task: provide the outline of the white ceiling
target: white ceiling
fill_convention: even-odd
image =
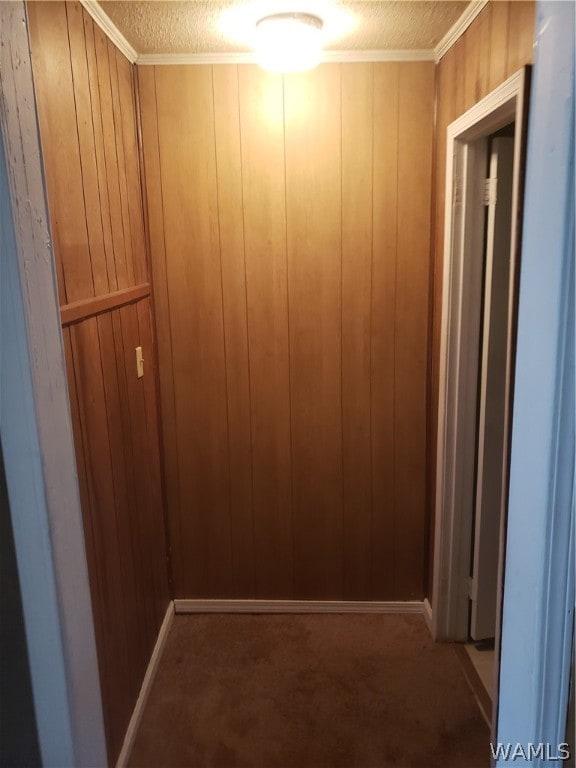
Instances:
[[[98,4],[84,0],[84,5],[113,31],[115,27],[135,51],[139,60],[151,55],[241,54],[250,51],[255,22],[264,15],[282,11],[302,11],[315,13],[324,19],[324,50],[338,52],[434,51],[451,30],[483,3],[452,0],[438,2],[430,0],[177,0],[99,0]]]

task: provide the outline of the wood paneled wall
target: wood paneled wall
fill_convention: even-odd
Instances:
[[[434,72],[433,63],[329,64],[303,75],[274,76],[248,65],[139,67],[138,72],[157,322],[170,536],[177,598],[422,599],[427,571],[426,466],[428,319]]]
[[[440,61],[436,68],[436,99],[437,109],[435,147],[435,188],[433,250],[433,299],[431,359],[431,401],[430,436],[431,455],[430,468],[430,497],[433,505],[435,480],[438,393],[439,379],[441,314],[443,266],[446,151],[446,134],[448,125],[521,68],[533,62],[533,48],[535,21],[535,2],[520,0],[491,0],[466,31]],[[431,514],[430,561],[431,567],[435,515]],[[430,571],[428,595],[432,595],[432,571]]]
[[[160,471],[157,390],[139,158],[133,68],[102,33],[78,3],[32,2],[28,6],[31,47],[59,291],[72,414],[110,764],[115,762],[170,598],[169,594]],[[137,380],[135,347],[142,346],[146,375]]]

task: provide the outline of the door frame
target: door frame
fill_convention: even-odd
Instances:
[[[503,480],[503,463],[499,456],[505,434],[503,419],[497,418],[497,426],[493,421],[496,413],[502,414],[506,406],[506,370],[500,363],[506,363],[507,349],[506,324],[510,284],[509,261],[506,257],[509,251],[512,201],[513,166],[515,137],[487,139],[487,177],[496,179],[496,195],[489,191],[485,206],[486,233],[484,250],[484,264],[482,329],[479,353],[479,380],[477,431],[477,452],[475,470],[475,509],[473,523],[470,598],[469,636],[475,640],[495,637],[499,542],[501,523],[500,517],[494,514],[493,508],[500,506]],[[499,318],[494,326],[495,313]],[[501,431],[496,437],[494,429]]]
[[[75,457],[53,254],[32,72],[25,3],[21,1],[0,4],[0,236],[2,255],[0,270],[0,428],[26,636],[27,651],[41,760],[43,766],[74,766],[78,768],[107,765],[107,757],[97,655]]]
[[[473,520],[477,409],[478,357],[481,316],[484,234],[483,180],[486,176],[487,137],[511,122],[516,122],[512,210],[517,211],[522,192],[520,183],[523,154],[530,69],[526,67],[516,73],[450,125],[447,130],[446,188],[445,225],[436,476],[434,571],[432,609],[432,633],[436,640],[466,641],[468,637],[469,605],[469,585]],[[512,374],[515,304],[520,228],[518,220],[511,230],[510,305],[508,324],[507,394],[503,484],[507,488],[509,449],[510,398]],[[499,582],[501,593],[505,526],[501,526],[500,543]],[[501,502],[504,510],[506,492]]]

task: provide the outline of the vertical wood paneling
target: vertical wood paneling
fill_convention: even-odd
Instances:
[[[121,289],[127,287],[129,283],[125,248],[124,229],[125,223],[122,218],[122,209],[120,192],[119,167],[116,146],[116,139],[110,65],[108,53],[108,42],[103,32],[98,28],[94,27],[94,32],[100,107],[104,148],[105,170],[109,204],[108,213],[111,224],[116,282],[116,288]]]
[[[379,63],[374,66],[374,122],[373,205],[373,238],[371,324],[371,446],[372,468],[372,596],[376,599],[391,599],[395,598],[394,579],[394,384],[397,242],[398,154],[399,63]]]
[[[54,247],[58,254],[59,291],[61,303],[70,302],[95,294],[87,235],[87,228],[75,107],[66,10],[65,2],[48,3],[28,3],[29,26],[32,45],[34,79],[39,112],[39,120],[43,144],[50,147],[50,152],[45,153],[44,160],[47,185],[50,189],[49,206]],[[59,98],[53,99],[53,83],[59,83]]]
[[[75,315],[74,323],[63,329],[80,490],[100,672],[109,761],[112,766],[116,762],[169,599],[157,423],[157,401],[149,294],[146,283],[147,265],[132,68],[76,2],[31,3],[29,7],[31,47],[61,304],[86,303],[95,296],[106,297],[107,310],[95,316]],[[125,299],[117,291],[137,284],[139,300],[118,310],[114,306]],[[146,373],[143,379],[136,378],[135,346],[143,346]]]
[[[121,54],[117,54],[115,46],[107,39],[106,44],[107,49],[112,108],[113,137],[115,146],[117,176],[120,199],[120,220],[122,225],[123,243],[123,253],[125,258],[126,272],[126,285],[135,285],[134,255],[132,245],[129,208],[128,203],[128,187],[126,175],[126,162],[124,148],[124,142],[122,118],[122,109],[118,82],[117,59]]]
[[[535,14],[535,5],[533,0],[511,0],[510,6],[507,73],[507,77],[513,75],[517,70],[533,61],[533,49]]]
[[[221,596],[230,590],[231,554],[226,379],[216,176],[212,73],[209,67],[163,67],[156,70],[159,143],[163,198],[168,290],[170,304],[177,438],[179,446],[180,506],[182,540],[174,544],[184,548],[187,565],[184,575],[184,588],[188,596]]]
[[[491,8],[492,12],[490,44],[489,67],[489,89],[493,90],[506,79],[508,70],[508,45],[510,10],[511,2],[491,2]]]
[[[306,75],[285,77],[286,173],[286,206],[290,331],[290,366],[295,593],[298,598],[335,598],[343,590],[342,527],[343,499],[342,495],[341,308],[342,275],[341,244],[341,67],[324,64]]]
[[[455,43],[454,48],[455,69],[454,76],[454,107],[456,115],[462,114],[466,109],[465,95],[466,73],[466,60],[468,36],[464,35]]]
[[[475,98],[476,102],[480,100],[490,92],[489,86],[491,51],[491,40],[492,20],[493,4],[490,2],[479,16],[477,21],[478,35],[478,46],[479,50],[478,63],[476,70],[476,83]]]
[[[373,186],[374,67],[368,63],[342,68],[342,291],[342,383],[343,529],[344,595],[350,599],[362,599],[371,592],[372,535],[371,373],[372,306]]]
[[[108,282],[108,290],[113,291],[117,289],[117,282],[109,198],[106,168],[99,80],[96,55],[94,23],[83,9],[83,17],[88,75],[88,88],[90,97],[92,114],[92,123],[94,135],[94,148],[98,182],[98,204],[103,236],[103,244]]]
[[[111,681],[109,677],[109,666],[107,656],[107,644],[104,635],[104,624],[102,614],[102,595],[98,562],[98,556],[93,531],[86,462],[83,439],[83,434],[72,347],[71,329],[67,326],[63,329],[63,339],[72,424],[83,521],[85,548],[90,579],[93,619],[99,664],[103,714],[107,739],[111,739]]]
[[[130,682],[124,595],[121,568],[121,558],[116,525],[116,504],[113,483],[106,404],[102,374],[101,353],[96,319],[92,318],[71,329],[72,348],[86,460],[88,493],[90,500],[92,529],[98,560],[101,616],[105,641],[106,674],[114,694],[109,697],[110,718],[109,723],[111,743],[116,744],[120,743],[129,715],[129,700]]]
[[[427,349],[428,327],[428,261],[430,250],[430,184],[422,185],[422,177],[431,179],[432,149],[432,126],[428,119],[433,109],[434,71],[425,64],[407,64],[400,68],[398,165],[403,171],[398,178],[398,201],[395,354],[395,547],[395,589],[402,599],[417,598],[423,591],[426,532],[426,441],[413,439],[415,435],[426,434],[427,416]]]
[[[213,67],[215,136],[218,188],[218,207],[222,277],[222,300],[224,317],[227,393],[231,512],[232,562],[231,595],[255,596],[254,538],[250,401],[250,379],[248,345],[246,267],[244,255],[244,228],[242,198],[242,172],[238,80],[238,68],[232,64]]]
[[[135,343],[131,350],[133,356],[134,346],[142,346],[145,369],[145,375],[141,381],[142,387],[141,397],[136,416],[144,430],[140,464],[145,466],[149,479],[147,503],[145,507],[147,511],[150,541],[150,554],[154,575],[154,593],[149,597],[155,608],[156,623],[151,626],[160,626],[164,618],[166,607],[165,597],[168,591],[167,549],[167,533],[163,525],[159,525],[159,519],[163,506],[161,467],[158,460],[160,440],[157,388],[157,372],[154,368],[156,359],[153,330],[151,306],[149,301],[140,301],[134,306],[135,315],[132,327],[136,335],[134,339]],[[136,435],[136,430],[132,429],[131,434]],[[134,355],[131,364],[134,366]]]
[[[118,428],[122,423],[122,402],[120,395],[116,368],[115,347],[111,314],[107,313],[96,318],[97,330],[100,345],[101,365],[105,403],[105,416],[107,424],[111,474],[116,512],[115,522],[120,560],[121,577],[119,583],[123,585],[125,601],[124,610],[126,622],[130,625],[139,626],[138,607],[138,593],[136,585],[132,552],[132,532],[128,517],[130,488],[127,479],[122,431]],[[128,666],[130,673],[130,693],[137,696],[139,679],[145,659],[145,653],[142,647],[142,638],[138,638],[138,646],[128,649]],[[91,353],[92,349],[83,347],[83,352]]]
[[[148,270],[144,237],[143,214],[142,206],[143,202],[139,171],[139,162],[135,105],[135,97],[133,68],[125,57],[115,50],[117,68],[122,140],[124,152],[126,187],[128,203],[130,240],[133,258],[134,282],[138,284],[148,280]]]
[[[65,329],[65,338],[71,340],[67,356],[69,382],[91,579],[110,756],[112,763],[116,758],[144,676],[168,600],[166,561],[160,499],[160,474],[153,396],[154,378],[151,370],[141,380],[136,379],[134,347],[142,343],[145,359],[152,360],[149,300],[144,298],[138,303],[85,320]]]
[[[160,403],[162,418],[162,436],[164,452],[164,472],[167,504],[172,513],[170,519],[171,553],[171,565],[176,585],[181,585],[183,581],[181,560],[180,495],[179,467],[174,388],[172,341],[170,322],[171,317],[167,281],[167,267],[164,234],[164,210],[160,163],[156,100],[155,67],[141,67],[138,72],[138,83],[143,143],[147,149],[144,160],[150,245],[153,256],[151,260],[151,273],[154,291],[155,319],[158,350],[158,365],[161,372]]]
[[[472,25],[466,37],[466,66],[464,70],[464,109],[468,109],[478,101],[478,90],[477,85],[479,78],[479,73],[481,62],[481,54],[480,25]]]
[[[95,295],[109,292],[109,283],[105,256],[95,149],[92,105],[91,103],[82,7],[77,3],[66,3],[73,83],[73,91],[76,115],[85,208],[85,216]]]
[[[422,596],[424,579],[428,281],[434,66],[429,64],[325,65],[310,73],[282,77],[248,66],[142,68],[139,79],[160,357],[165,453],[180,469],[167,466],[170,532],[175,561],[176,596],[391,599]],[[231,540],[228,548],[214,549],[212,525]],[[212,466],[220,470],[220,498],[211,484]],[[203,337],[210,343],[210,360],[198,350]],[[193,427],[186,421],[200,409]]]
[[[467,86],[466,107],[471,106],[502,83],[523,66],[532,62],[535,15],[535,2],[522,0],[494,0],[481,12],[456,45],[449,50],[437,66],[437,110],[435,177],[435,219],[434,268],[430,397],[431,407],[430,413],[432,442],[430,447],[429,474],[430,494],[434,499],[435,483],[438,389],[440,358],[440,333],[443,267],[446,145],[447,126],[464,112],[464,105],[453,95],[460,90],[458,84],[463,78]],[[430,522],[430,540],[433,544],[434,515]],[[428,594],[432,594],[432,584],[429,578]],[[477,89],[472,88],[480,72]]]
[[[144,399],[144,379],[153,380],[153,374],[151,370],[146,369],[143,379],[137,379],[135,373],[135,348],[143,342],[139,334],[137,310],[133,304],[114,311],[120,316],[117,326],[121,333],[121,340],[116,336],[117,354],[119,358],[117,364],[121,376],[123,368],[126,388],[124,405],[126,422],[122,432],[130,435],[134,483],[131,489],[135,503],[134,508],[133,526],[138,526],[139,535],[136,541],[140,560],[139,581],[141,588],[143,611],[145,615],[144,632],[148,649],[153,647],[160,618],[156,614],[155,595],[160,590],[155,565],[154,550],[158,546],[163,553],[163,541],[159,531],[154,529],[151,513],[155,492],[153,478],[153,469],[148,460],[147,429],[147,417]],[[145,364],[147,357],[144,345],[142,345]]]
[[[143,586],[142,572],[147,567],[141,552],[141,536],[139,508],[136,491],[139,469],[134,461],[133,438],[130,428],[129,411],[129,395],[127,385],[128,374],[125,363],[120,312],[117,310],[99,318],[99,322],[107,324],[108,342],[109,349],[113,349],[113,360],[110,355],[106,361],[108,375],[118,388],[118,404],[114,424],[118,434],[116,438],[121,440],[122,446],[123,467],[127,491],[121,513],[124,524],[128,525],[130,532],[129,550],[125,551],[125,557],[132,562],[134,577],[136,610],[138,618],[139,637],[135,645],[139,650],[140,671],[145,670],[149,648],[148,644],[150,636],[147,628],[153,619],[147,609],[145,592]]]
[[[290,402],[288,331],[289,327],[287,278],[283,84],[281,76],[263,73],[255,66],[239,67],[239,92],[243,199],[251,403],[254,530],[256,596],[262,598],[293,598],[293,557]]]

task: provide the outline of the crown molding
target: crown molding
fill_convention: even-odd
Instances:
[[[140,66],[195,64],[206,65],[226,63],[224,64],[247,64],[256,62],[255,55],[251,52],[231,52],[229,53],[204,53],[182,54],[159,53],[138,55],[135,63]]]
[[[81,4],[95,22],[102,30],[116,47],[123,53],[130,62],[134,64],[138,58],[138,54],[103,10],[100,5],[96,0],[80,0]]]
[[[81,4],[95,22],[132,64],[143,65],[198,64],[235,64],[256,63],[256,56],[253,52],[205,53],[179,54],[138,54],[104,11],[97,0],[80,0]],[[439,61],[470,25],[490,0],[472,0],[463,13],[434,49],[346,51],[324,51],[321,61],[334,63],[359,62],[389,62]]]
[[[389,61],[393,62],[428,61],[434,61],[434,51],[425,49],[417,49],[399,50],[381,50],[335,51],[325,51],[322,57],[322,61],[327,62],[384,62]]]
[[[224,53],[165,54],[144,54],[137,56],[135,63],[140,66],[159,65],[180,65],[245,64],[258,63],[255,53],[251,52],[235,53]],[[321,62],[328,63],[369,62],[404,61],[435,61],[435,54],[433,50],[375,50],[371,51],[324,51]]]
[[[436,63],[440,60],[472,23],[489,2],[489,0],[472,0],[460,17],[437,45],[434,50],[434,56]]]

